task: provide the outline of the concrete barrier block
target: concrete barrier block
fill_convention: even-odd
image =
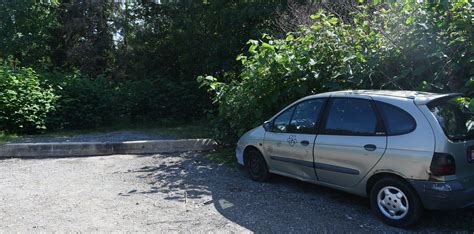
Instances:
[[[142,154],[165,153],[192,151],[205,151],[213,149],[218,145],[213,139],[182,139],[180,140],[165,140],[143,141],[113,142],[85,142],[51,143],[11,143],[0,145],[0,158],[21,157],[70,157],[93,156],[98,156],[118,154]]]

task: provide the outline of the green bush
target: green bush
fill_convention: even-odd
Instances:
[[[119,91],[117,94],[119,100],[116,104],[119,106],[120,112],[124,118],[132,121],[164,119],[185,120],[189,120],[198,118],[202,115],[204,107],[201,102],[197,101],[199,93],[189,91],[189,89],[196,89],[197,84],[190,84],[182,81],[178,86],[177,81],[170,81],[166,79],[146,79],[142,80],[135,80],[118,83]]]
[[[46,118],[50,112],[54,110],[55,104],[57,97],[54,93],[52,88],[48,86],[44,87],[40,84],[40,80],[37,73],[31,68],[13,68],[4,62],[0,67],[0,128],[4,131],[26,133],[33,133],[45,129]]]
[[[472,96],[474,73],[473,36],[472,5],[465,0],[455,0],[445,4],[433,2],[413,3],[372,8],[363,7],[347,22],[341,21],[337,16],[321,11],[312,16],[314,23],[311,27],[303,27],[297,32],[287,34],[286,38],[279,39],[265,34],[261,40],[250,40],[248,53],[237,58],[242,64],[242,70],[239,76],[232,79],[225,77],[199,76],[198,80],[214,94],[214,103],[218,105],[217,126],[221,127],[219,138],[232,141],[249,129],[260,124],[284,106],[301,97],[326,91],[346,89],[401,89],[422,90],[438,92],[456,92],[463,91]],[[220,80],[232,80],[227,83]]]
[[[118,111],[120,103],[116,101],[118,92],[108,80],[104,76],[100,76],[95,79],[91,79],[76,72],[70,74],[66,74],[62,72],[49,73],[51,81],[56,89],[59,96],[57,103],[55,112],[51,114],[48,122],[48,126],[55,129],[77,129],[92,128],[108,124],[116,118],[118,118]]]
[[[48,127],[54,129],[84,129],[107,125],[117,122],[138,121],[147,121],[161,119],[189,120],[198,117],[202,113],[203,106],[195,104],[196,97],[194,93],[186,92],[190,84],[184,83],[177,85],[173,82],[169,82],[159,79],[154,80],[150,79],[122,81],[120,82],[110,80],[103,75],[92,79],[82,75],[78,72],[69,73],[62,71],[58,71],[48,73],[49,81],[56,89],[56,93],[60,96],[57,102],[56,110],[50,116],[48,120]],[[197,117],[195,113],[199,113]]]
[[[134,80],[132,81],[126,81],[120,84],[119,107],[120,111],[124,116],[125,118],[133,121],[138,120],[147,120],[149,116],[155,115],[150,112],[156,112],[157,105],[155,101],[157,94],[152,91],[155,89],[155,83],[151,80]]]

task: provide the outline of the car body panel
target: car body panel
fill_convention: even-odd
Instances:
[[[460,93],[456,93],[442,94],[426,92],[418,91],[394,90],[344,90],[342,91],[336,91],[317,94],[308,96],[302,99],[307,98],[337,96],[353,97],[368,96],[375,98],[376,97],[386,97],[392,99],[410,99],[414,101],[418,105],[424,105],[436,99],[452,96],[456,96],[463,95]]]
[[[364,178],[383,155],[385,150],[387,141],[386,136],[353,136],[319,133],[316,139],[315,145],[314,156],[316,172],[320,182],[328,183],[343,187],[350,187],[354,186]],[[331,99],[361,99],[373,104],[371,96],[361,95],[354,96],[351,92],[340,92],[331,95]],[[365,145],[370,145],[375,146],[375,151],[369,151],[364,148]]]
[[[428,121],[431,125],[435,136],[436,147],[435,148],[435,152],[444,153],[448,153],[454,156],[456,163],[456,174],[451,176],[438,177],[435,179],[447,181],[454,180],[460,180],[464,187],[469,188],[474,187],[474,163],[467,162],[467,151],[469,147],[474,147],[474,140],[454,142],[449,139],[448,138],[434,116],[426,105],[422,105],[424,106],[420,106],[420,110],[424,113]]]
[[[288,173],[300,178],[304,178],[306,180],[316,180],[316,175],[314,171],[313,158],[313,151],[315,135],[311,134],[280,133],[271,132],[267,132],[264,141],[264,153],[269,159],[267,162],[274,172],[279,172]],[[303,140],[309,143],[307,144],[302,144]]]
[[[266,132],[262,125],[261,125],[244,134],[239,140],[237,144],[236,151],[236,157],[239,164],[244,165],[244,151],[247,147],[251,147],[255,148],[261,152],[263,152],[263,143]],[[268,158],[265,157],[265,158],[268,163]]]
[[[435,147],[434,134],[430,124],[426,120],[425,116],[419,109],[412,99],[382,96],[375,96],[374,100],[394,105],[410,114],[414,119],[416,123],[416,128],[411,132],[407,134],[391,136],[387,136],[387,148],[383,158],[380,161],[373,169],[369,175],[369,177],[375,174],[383,172],[396,172],[404,178],[407,178],[419,180],[425,180],[429,179],[429,170]]]
[[[320,181],[344,187],[352,187],[361,181],[369,172],[372,168],[380,159],[384,153],[386,146],[386,136],[360,136],[356,137],[350,136],[318,135],[315,145],[315,162],[316,172]],[[377,147],[374,151],[367,151],[363,146],[371,143]]]

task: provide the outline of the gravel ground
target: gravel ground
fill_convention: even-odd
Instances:
[[[24,136],[18,139],[10,141],[12,143],[36,143],[59,142],[120,142],[127,141],[150,140],[172,140],[177,138],[169,135],[161,135],[136,131],[115,131],[117,132],[101,133],[96,133],[84,134],[69,136]]]
[[[103,232],[120,231],[127,231],[242,232],[335,232],[399,232],[404,230],[389,227],[381,223],[372,216],[366,199],[344,193],[334,190],[278,176],[274,177],[270,183],[259,183],[251,181],[242,169],[228,167],[209,162],[203,154],[194,153],[143,156],[119,155],[102,157],[22,160],[18,159],[0,160],[0,230],[7,232],[44,231],[99,231]],[[409,231],[474,231],[474,210],[452,212],[426,212],[421,224]]]

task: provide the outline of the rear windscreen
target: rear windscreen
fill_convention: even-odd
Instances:
[[[461,97],[450,97],[436,100],[428,104],[428,107],[434,115],[448,138],[454,141],[461,141],[474,139],[474,117],[473,113],[474,105],[472,105],[469,98]]]

